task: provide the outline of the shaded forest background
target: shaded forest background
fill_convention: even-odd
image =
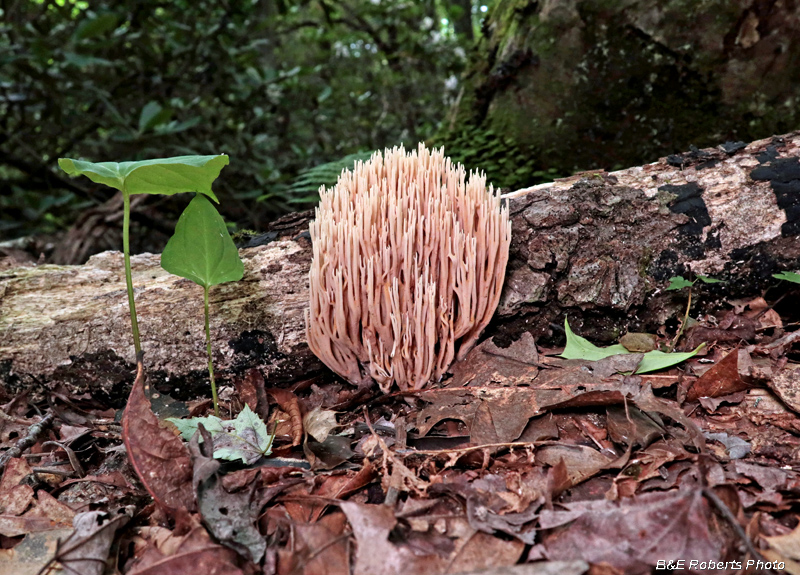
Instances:
[[[800,7],[792,0],[705,1],[455,0],[285,0],[155,1],[1,0],[0,7],[0,241],[60,263],[79,263],[94,252],[119,248],[119,210],[107,190],[65,176],[56,166],[58,156],[117,162],[188,154],[228,153],[232,160],[216,184],[223,214],[234,229],[259,231],[281,214],[314,206],[318,185],[333,183],[340,170],[379,148],[422,141],[445,146],[448,154],[469,168],[484,170],[496,186],[515,189],[587,169],[628,167],[688,149],[788,132],[800,127]],[[133,251],[161,250],[187,198],[147,197],[134,210]],[[73,241],[83,242],[80,250],[58,248]]]

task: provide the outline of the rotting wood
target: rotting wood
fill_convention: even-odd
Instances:
[[[627,329],[654,329],[685,305],[685,296],[663,291],[672,275],[704,274],[728,281],[708,288],[715,298],[753,296],[775,282],[772,273],[800,268],[800,131],[743,145],[731,144],[664,158],[655,163],[614,172],[592,172],[507,194],[513,221],[513,236],[506,283],[497,316],[486,332],[515,339],[525,330],[539,337],[568,314],[575,329],[602,342]],[[63,383],[73,392],[87,391],[122,402],[132,382],[134,363],[121,253],[105,251],[82,266],[30,265],[0,270],[0,389],[9,394]],[[252,367],[263,370],[268,386],[279,386],[324,371],[305,343],[303,311],[308,305],[308,272],[311,255],[307,213],[289,215],[241,251],[245,266],[244,280],[211,289],[211,320],[215,364],[222,380]],[[206,365],[203,336],[202,288],[162,271],[158,255],[144,254],[132,258],[137,305],[148,372],[163,391],[203,390]]]

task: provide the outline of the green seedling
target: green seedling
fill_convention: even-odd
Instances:
[[[675,276],[670,278],[670,283],[666,289],[666,291],[674,291],[693,286],[698,280],[690,281],[680,276]],[[696,278],[706,284],[724,283],[724,281],[709,277],[708,276],[698,275]]]
[[[696,280],[690,281],[680,276],[675,276],[670,278],[670,283],[665,291],[676,291],[685,288],[689,288],[687,301],[687,305],[684,317],[678,332],[669,347],[670,352],[674,349],[677,343],[684,331],[688,323],[692,299],[692,288],[698,279],[706,284],[726,283],[724,281],[698,274]]]
[[[619,344],[603,348],[597,347],[584,338],[577,335],[572,331],[565,317],[565,331],[567,339],[566,347],[560,357],[567,359],[581,359],[591,361],[596,361],[610,356],[630,353],[623,345]],[[655,350],[643,354],[643,359],[634,373],[638,374],[646,373],[663,369],[676,365],[692,357],[705,345],[701,344],[694,351],[679,353],[666,353]]]
[[[135,306],[130,263],[129,244],[130,196],[136,194],[153,194],[170,195],[186,192],[199,192],[218,202],[211,188],[211,184],[218,176],[222,168],[229,163],[228,155],[210,156],[183,156],[134,162],[104,162],[96,163],[63,158],[58,159],[59,166],[70,176],[84,175],[94,182],[103,184],[122,192],[123,200],[123,249],[128,299],[135,350],[138,357],[141,350],[141,345]]]
[[[219,416],[218,398],[214,377],[209,321],[209,288],[226,282],[240,280],[243,276],[244,268],[236,247],[221,216],[205,196],[198,193],[183,212],[177,223],[174,235],[169,240],[161,256],[161,265],[168,272],[190,280],[204,288],[205,329],[210,379],[215,416]]]
[[[202,423],[213,439],[214,449],[213,458],[234,461],[240,460],[247,465],[251,465],[264,456],[270,455],[275,434],[270,434],[264,422],[246,404],[244,408],[234,420],[221,420],[218,416],[197,417],[189,419],[166,418],[176,426],[184,440],[189,441],[197,431],[198,424]]]

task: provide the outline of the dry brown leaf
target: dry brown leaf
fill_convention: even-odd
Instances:
[[[789,364],[775,374],[768,382],[769,387],[780,397],[784,404],[796,412],[800,413],[800,365],[794,364]]]
[[[136,561],[126,575],[185,575],[190,572],[205,575],[244,575],[243,571],[236,565],[236,553],[230,549],[212,542],[205,530],[195,519],[193,528],[183,536],[172,535],[169,539],[161,538],[157,543],[147,547],[145,551]]]
[[[194,494],[191,487],[192,475],[192,464],[188,449],[180,437],[159,420],[152,411],[150,403],[144,392],[144,373],[140,363],[136,379],[132,388],[122,420],[123,430],[122,434],[130,462],[144,486],[156,502],[167,510],[186,509],[190,511],[195,508]]]
[[[73,532],[73,528],[62,528],[28,534],[17,545],[10,549],[0,549],[0,575],[41,575],[42,569],[48,565],[55,553],[60,541],[66,539]]]
[[[418,397],[429,404],[418,413],[416,422],[420,435],[426,435],[436,424],[445,419],[454,419],[462,421],[468,426],[471,442],[481,445],[512,442],[520,437],[530,418],[546,410],[560,408],[615,404],[623,402],[626,395],[631,396],[639,391],[638,379],[619,376],[604,379],[595,377],[583,369],[583,363],[572,361],[570,366],[564,369],[542,370],[534,382],[535,387],[469,387],[461,389],[433,389],[414,393]]]
[[[283,411],[289,416],[292,441],[292,446],[297,446],[301,444],[303,439],[303,421],[298,400],[296,395],[290,391],[277,388],[265,389],[267,394],[271,395],[275,400],[282,411]]]
[[[605,455],[590,447],[581,445],[555,444],[540,446],[536,451],[536,463],[554,467],[562,461],[566,468],[567,483],[554,486],[554,492],[559,493],[588,479],[606,468],[618,458]]]
[[[696,380],[689,389],[686,397],[687,401],[695,401],[701,397],[715,397],[726,396],[747,389],[751,386],[741,378],[739,371],[740,356],[744,362],[749,361],[749,354],[743,349],[734,349]]]
[[[711,511],[700,490],[691,489],[659,493],[649,493],[616,502],[603,499],[564,504],[565,510],[542,510],[539,517],[540,529],[553,529],[545,536],[543,542],[530,552],[554,560],[582,560],[595,564],[604,563],[627,572],[650,572],[660,559],[677,559],[707,561],[720,561],[723,557],[723,539],[713,528],[709,521]]]
[[[522,384],[529,384],[536,376],[539,370],[539,355],[533,337],[530,333],[524,332],[521,337],[507,348],[500,348],[495,345],[491,338],[486,340],[471,351],[463,361],[457,362],[452,366],[453,378],[447,387],[458,388],[466,385],[475,386],[482,386],[493,383],[511,386]]]
[[[102,511],[91,511],[76,515],[73,522],[74,530],[70,536],[61,542],[55,555],[54,560],[62,565],[64,570],[70,573],[79,573],[83,575],[101,575],[105,570],[111,546],[114,540],[117,529],[127,524],[130,518],[127,514],[119,513],[113,515]]]
[[[317,441],[321,443],[325,441],[332,430],[338,427],[338,423],[336,419],[336,412],[329,410],[323,410],[319,407],[315,407],[303,417],[303,426],[306,432]]]
[[[278,550],[278,575],[350,575],[349,535],[345,534],[346,518],[342,512],[327,515],[315,523],[297,523],[293,525],[294,540],[292,547]]]
[[[384,505],[368,505],[351,502],[341,502],[340,506],[346,515],[356,538],[357,546],[356,550],[354,575],[440,575],[449,561],[438,554],[418,555],[410,548],[406,546],[396,545],[390,541],[390,532],[397,526],[397,521],[391,508]]]
[[[0,515],[8,515],[15,516],[20,515],[33,503],[34,497],[34,489],[28,485],[20,484],[4,491],[0,491]]]
[[[12,458],[7,463],[1,479],[0,480],[0,492],[9,490],[19,484],[24,478],[32,473],[32,470],[30,466],[24,458]]]
[[[800,561],[800,524],[790,532],[782,535],[774,536],[766,536],[762,537],[769,545],[773,549],[786,559]]]

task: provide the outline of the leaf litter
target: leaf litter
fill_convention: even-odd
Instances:
[[[27,574],[57,563],[91,574],[108,563],[125,575],[202,573],[303,575],[495,573],[576,573],[650,573],[660,560],[745,561],[749,559],[785,562],[787,572],[800,572],[799,456],[800,444],[798,338],[763,298],[730,302],[733,309],[688,328],[675,353],[665,334],[626,334],[617,345],[600,349],[567,328],[566,350],[542,349],[528,332],[511,339],[486,337],[438,386],[372,398],[348,392],[339,381],[318,378],[309,386],[270,389],[258,369],[229,379],[237,391],[220,400],[225,418],[208,415],[209,402],[170,403],[172,413],[192,413],[191,419],[154,414],[143,371],[139,372],[119,426],[110,408],[55,386],[45,410],[53,424],[36,427],[43,417],[21,397],[6,404],[0,423],[0,456],[7,452],[0,481],[0,573]]]

